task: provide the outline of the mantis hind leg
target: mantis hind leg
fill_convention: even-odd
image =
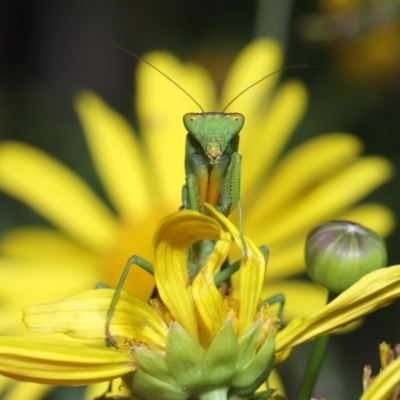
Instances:
[[[105,334],[108,341],[110,345],[118,349],[119,348],[118,344],[114,338],[110,331],[111,320],[117,303],[118,302],[120,293],[122,290],[123,285],[129,273],[131,265],[136,265],[142,268],[151,274],[153,274],[153,266],[149,262],[142,258],[134,254],[128,261],[124,269],[120,279],[117,286],[108,310],[107,315],[105,327]]]

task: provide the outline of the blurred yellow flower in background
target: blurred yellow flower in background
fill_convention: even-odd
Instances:
[[[374,1],[360,0],[318,0],[318,4],[320,12],[307,16],[303,21],[301,30],[304,37],[310,40],[331,43],[331,52],[334,62],[344,77],[353,84],[376,87],[390,85],[399,80],[400,56],[400,5],[397,1],[387,0]]]
[[[162,217],[178,209],[184,176],[184,154],[185,132],[181,118],[185,113],[196,110],[193,102],[166,79],[144,63],[140,63],[136,74],[137,84],[136,103],[140,132],[139,137],[130,124],[93,93],[83,92],[77,98],[75,106],[83,127],[92,157],[105,191],[116,212],[110,210],[76,174],[50,156],[23,143],[7,142],[0,143],[0,189],[31,207],[53,224],[56,229],[39,227],[17,228],[8,232],[0,242],[3,308],[0,315],[3,322],[1,334],[20,332],[19,313],[23,306],[55,299],[93,287],[97,281],[115,287],[127,259],[135,253],[151,261],[150,243],[157,224]],[[245,231],[258,245],[267,244],[271,251],[267,273],[268,288],[263,295],[284,292],[288,299],[285,314],[289,319],[296,315],[307,315],[324,306],[325,292],[310,283],[300,283],[290,278],[303,271],[302,248],[306,233],[316,224],[332,218],[351,219],[386,236],[393,227],[393,214],[385,207],[378,204],[354,206],[356,202],[389,179],[392,172],[389,162],[382,157],[360,156],[362,145],[354,136],[342,133],[331,133],[306,142],[278,160],[286,143],[305,111],[307,95],[304,85],[296,80],[289,80],[274,88],[278,76],[273,76],[250,90],[236,101],[227,111],[239,111],[245,115],[246,123],[241,135],[240,152],[243,156],[242,181],[242,199]],[[278,69],[282,62],[282,51],[274,41],[262,39],[253,42],[238,56],[229,72],[219,102],[209,75],[199,66],[182,64],[170,53],[156,51],[144,57],[192,94],[205,110],[221,110],[239,92],[264,75]],[[153,287],[153,277],[136,267],[124,289],[144,299],[149,297]],[[9,397],[22,388],[13,382],[9,392]],[[0,380],[0,389],[4,389],[10,381]],[[28,389],[25,395],[18,398],[34,399]]]

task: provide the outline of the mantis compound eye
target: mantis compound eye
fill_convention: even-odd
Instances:
[[[228,131],[230,135],[234,136],[239,133],[242,128],[243,128],[245,119],[243,115],[239,113],[230,113],[225,115],[227,123]]]
[[[199,130],[201,123],[203,119],[203,114],[201,113],[186,113],[183,118],[183,122],[188,132],[195,135]]]

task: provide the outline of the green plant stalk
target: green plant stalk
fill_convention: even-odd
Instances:
[[[298,395],[297,400],[310,400],[312,397],[312,393],[321,368],[322,363],[324,358],[325,352],[330,335],[327,335],[316,338],[314,342],[314,346],[310,357],[308,361],[301,385]],[[331,302],[337,295],[329,291],[327,303]]]

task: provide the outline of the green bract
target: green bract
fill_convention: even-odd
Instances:
[[[145,400],[159,399],[178,400],[197,398],[204,400],[208,400],[224,398],[233,399],[252,399],[256,390],[266,379],[274,364],[274,356],[275,346],[274,335],[272,330],[263,342],[262,321],[256,321],[252,323],[246,333],[238,340],[230,319],[229,318],[206,351],[185,329],[175,322],[171,325],[165,351],[153,350],[140,346],[131,348],[131,355],[134,362],[137,366],[137,370],[123,377],[124,382],[129,386],[134,394]],[[268,398],[271,391],[267,391],[264,398]]]
[[[339,293],[347,289],[365,275],[375,270],[387,266],[387,260],[386,247],[382,238],[371,230],[353,222],[343,221],[331,221],[317,227],[309,233],[306,243],[305,257],[308,274],[315,281],[334,293]]]

